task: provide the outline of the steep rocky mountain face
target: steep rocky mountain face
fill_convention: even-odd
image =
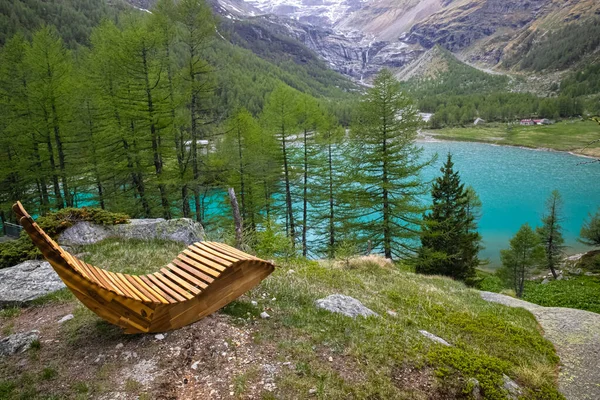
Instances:
[[[332,68],[357,80],[367,80],[381,68],[386,67],[395,70],[400,77],[432,47],[439,45],[449,50],[465,61],[479,64],[488,68],[500,65],[505,57],[514,56],[514,51],[524,40],[535,42],[549,31],[590,16],[600,15],[600,2],[592,0],[246,0],[212,0],[221,10],[221,14],[235,25],[245,21],[261,28],[263,36],[268,31],[296,39],[327,61]]]

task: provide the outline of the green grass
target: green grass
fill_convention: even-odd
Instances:
[[[471,390],[468,378],[476,378],[486,399],[505,399],[501,388],[503,374],[509,375],[522,386],[528,399],[560,399],[555,382],[558,359],[551,344],[542,337],[536,321],[529,312],[483,301],[477,292],[460,283],[441,277],[416,275],[399,266],[380,267],[374,262],[354,263],[350,269],[303,260],[278,262],[279,268],[259,286],[221,311],[232,316],[236,324],[249,325],[257,351],[268,350],[277,362],[291,362],[291,368],[282,368],[276,377],[277,390],[271,398],[305,398],[313,388],[317,399],[374,399],[462,397]],[[164,265],[181,250],[181,245],[173,243],[110,240],[85,248],[87,261],[117,271],[140,273],[152,272]],[[76,346],[85,346],[91,332],[102,337],[119,334],[119,329],[109,325],[80,305],[74,311],[74,318],[60,326],[60,338]],[[67,377],[61,372],[57,376],[40,368],[35,375],[23,380],[25,375],[11,374],[13,381],[0,381],[0,398],[39,398],[37,384],[49,379],[59,387]],[[381,316],[354,319],[315,308],[314,301],[334,293],[341,293],[355,297]],[[248,366],[233,377],[229,385],[236,396],[241,397],[256,380],[256,366]],[[422,328],[447,340],[454,347],[444,347],[425,338],[419,332]],[[95,390],[71,381],[67,386],[76,397]],[[136,393],[140,389],[132,382],[127,382],[125,390]],[[266,308],[271,316],[268,320],[260,319],[257,315]],[[96,383],[101,386],[105,380],[99,370]],[[388,310],[394,310],[398,316],[388,315]],[[258,300],[258,306],[253,306],[250,300]]]
[[[161,268],[165,266],[175,258],[181,251],[182,247],[181,243],[169,241],[153,240],[149,241],[137,240],[129,240],[125,241],[117,239],[108,239],[96,244],[84,247],[84,251],[90,255],[83,257],[85,261],[95,266],[117,272],[132,274],[144,274],[157,272]]]
[[[600,156],[600,142],[594,143],[584,150],[592,141],[600,139],[600,126],[592,121],[568,120],[570,121],[562,121],[552,125],[538,126],[527,126],[500,124],[488,124],[481,126],[472,126],[461,128],[447,128],[427,131],[437,138],[449,140],[486,142],[498,144],[520,146],[535,148],[545,148],[562,151],[568,151],[593,156]]]
[[[499,388],[503,372],[529,388],[528,398],[561,398],[555,390],[553,371],[559,361],[551,344],[543,339],[531,314],[525,310],[502,307],[482,301],[478,293],[446,278],[421,276],[395,269],[371,268],[338,269],[308,262],[302,265],[289,265],[297,272],[290,274],[281,268],[254,293],[254,299],[264,292],[278,300],[270,303],[272,317],[261,333],[258,343],[278,343],[278,353],[282,358],[295,360],[297,371],[282,378],[278,385],[290,396],[306,393],[311,388],[317,388],[317,398],[401,398],[415,394],[395,384],[397,375],[409,367],[425,377],[430,373],[434,389],[454,391],[458,395],[468,389],[465,382],[472,376],[479,381],[486,398],[495,399],[504,397]],[[380,318],[350,318],[316,309],[313,301],[333,293],[341,293],[355,297],[379,314]],[[352,381],[346,379],[328,362],[323,354],[343,360],[359,379]],[[447,348],[430,342],[419,333],[422,328],[445,339],[455,346]],[[393,318],[387,314],[388,309],[396,311],[398,316]]]
[[[565,307],[585,310],[600,313],[600,278],[596,276],[592,277],[585,276],[571,277],[567,280],[552,281],[544,285],[534,282],[527,282],[525,288],[523,299],[530,302],[544,306],[551,307]]]

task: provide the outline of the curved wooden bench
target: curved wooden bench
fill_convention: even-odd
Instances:
[[[177,256],[173,261],[156,273],[138,276],[111,272],[88,264],[64,250],[37,225],[19,201],[12,207],[20,223],[66,285],[82,303],[108,322],[124,328],[126,333],[161,332],[179,328],[194,322],[218,310],[251,289],[274,271],[274,265],[224,244],[213,242],[198,242],[191,245]]]

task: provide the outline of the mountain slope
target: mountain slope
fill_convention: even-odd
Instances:
[[[511,0],[324,0],[319,2],[292,0],[247,0],[246,3],[266,14],[260,17],[255,10],[251,15],[257,18],[276,18],[264,16],[272,12],[277,15],[275,23],[285,28],[288,35],[302,42],[328,62],[331,67],[358,80],[367,79],[383,67],[401,70],[415,61],[430,48],[439,45],[459,55],[461,59],[489,67],[506,68],[510,64],[506,61],[523,55],[523,47],[526,51],[546,36],[569,26],[579,25],[584,21],[600,13],[600,2],[592,0],[533,0],[527,1]],[[233,0],[214,0],[224,4]]]

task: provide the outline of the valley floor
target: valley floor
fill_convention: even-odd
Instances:
[[[592,121],[568,120],[551,125],[535,126],[527,126],[493,123],[476,126],[449,128],[445,128],[437,130],[429,129],[423,130],[422,135],[442,140],[471,141],[497,144],[502,145],[516,146],[569,152],[590,157],[600,157],[600,125]]]

